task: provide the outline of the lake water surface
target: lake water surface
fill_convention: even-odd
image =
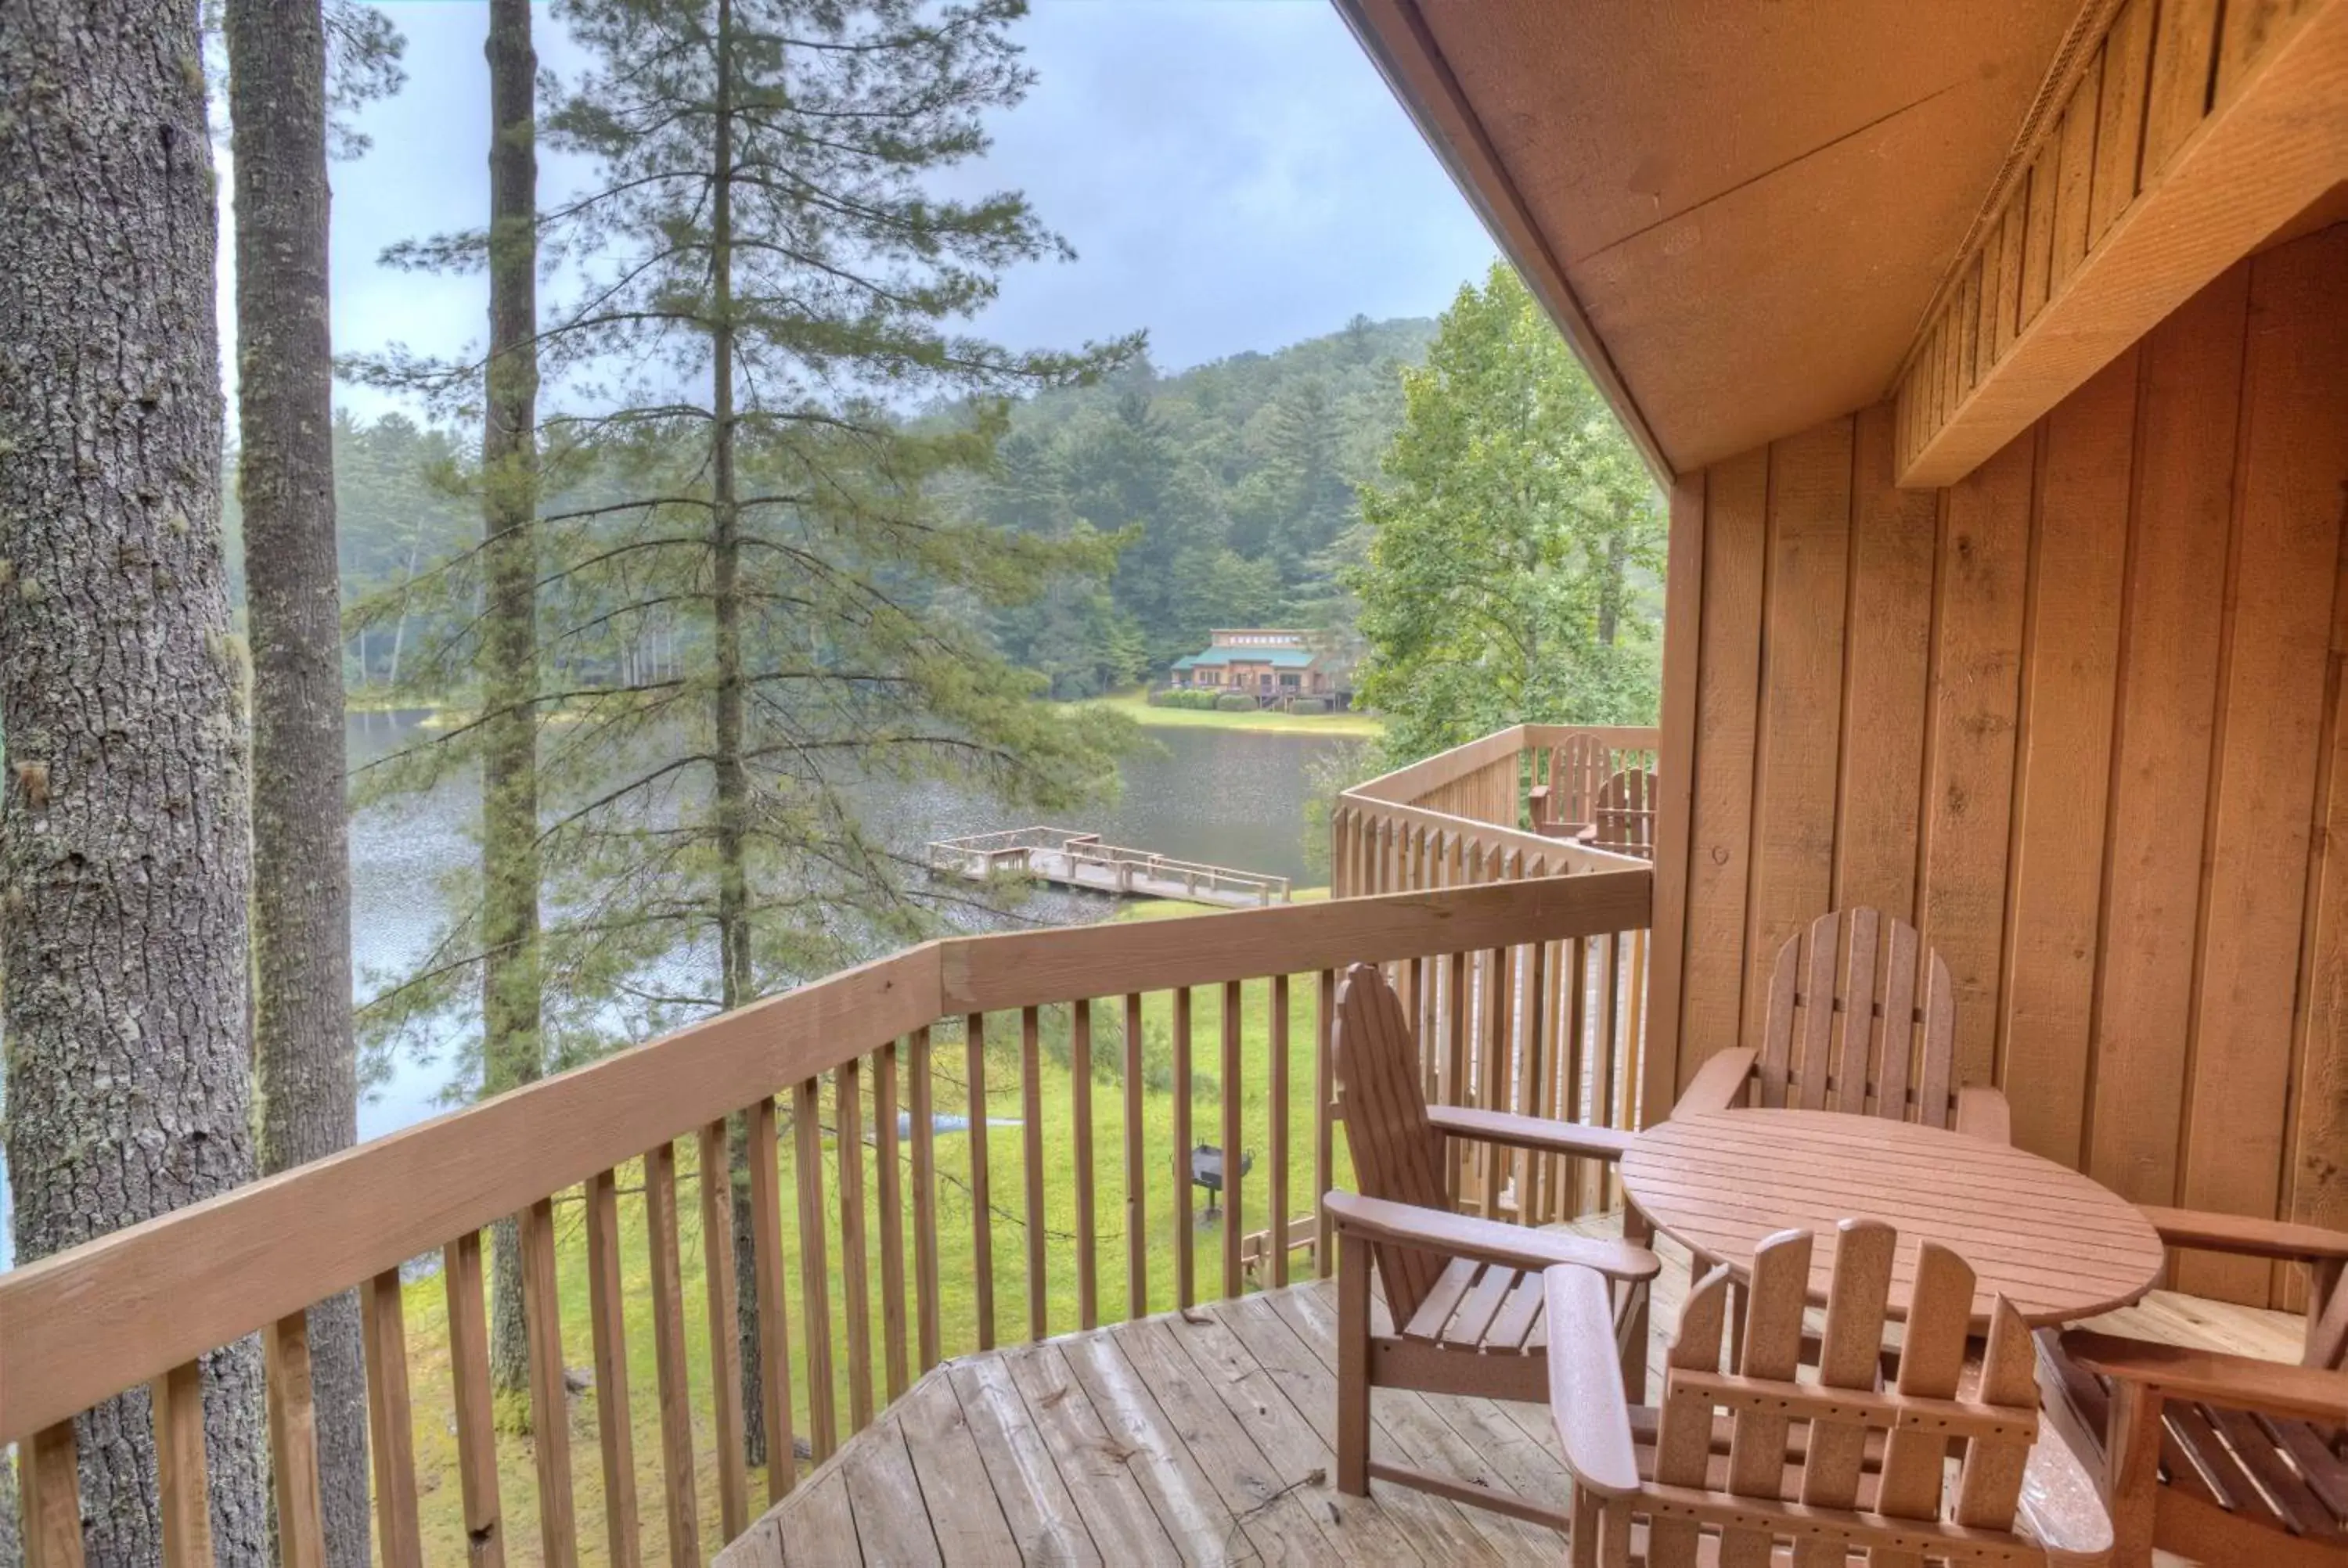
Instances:
[[[1148,730],[1149,747],[1123,764],[1120,799],[1081,818],[1051,824],[1094,832],[1113,843],[1306,882],[1304,830],[1313,761],[1347,743],[1343,739],[1201,728]],[[477,852],[471,835],[478,802],[472,784],[454,782],[430,795],[368,809],[351,822],[354,961],[362,999],[416,963],[428,949],[446,919],[442,879]],[[911,852],[928,839],[1032,824],[1034,818],[941,786],[893,793],[876,804],[891,834]],[[380,1136],[441,1111],[450,1071],[445,1048],[429,1061],[405,1057],[363,1096],[358,1117],[361,1140]],[[348,754],[354,765],[426,738],[422,713],[353,714],[347,724]],[[1018,911],[1020,921],[1089,922],[1107,917],[1112,902],[1089,894],[1056,893],[1028,899]],[[10,1255],[7,1204],[0,1200],[0,1268]],[[472,1027],[469,1018],[450,1018],[447,1044]],[[0,1199],[5,1199],[5,1165],[0,1165]]]

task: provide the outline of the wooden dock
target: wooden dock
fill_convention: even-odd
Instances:
[[[1291,886],[1288,878],[1177,858],[1145,850],[1105,844],[1098,835],[1049,826],[1036,826],[932,841],[925,846],[931,872],[982,882],[1006,876],[1117,897],[1175,899],[1233,907],[1255,907],[1290,902]]]

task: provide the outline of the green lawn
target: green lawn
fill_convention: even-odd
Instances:
[[[1173,997],[1145,999],[1140,1147],[1148,1311],[1177,1307],[1178,1201],[1192,1204],[1195,1297],[1210,1298],[1222,1289],[1222,1224],[1204,1221],[1202,1194],[1175,1185]],[[1021,1020],[1015,1011],[986,1018],[984,1116],[1022,1122],[986,1130],[996,1343],[1025,1339],[1029,1321]],[[1068,1006],[1041,1009],[1035,1085],[1044,1194],[1044,1327],[1051,1334],[1080,1328],[1076,1215],[1079,1184]],[[429,1561],[464,1556],[449,1386],[443,1286],[436,1276],[407,1289],[418,1479]],[[1122,999],[1096,1003],[1091,1112],[1099,1318],[1109,1321],[1130,1311]],[[641,1168],[632,1163],[621,1174],[630,1398],[643,1549],[649,1560],[666,1553]],[[963,1354],[979,1347],[970,1135],[957,1131],[936,1137],[942,1353]],[[704,1553],[719,1541],[697,1173],[690,1138],[679,1142],[679,1221]],[[1242,1184],[1242,1234],[1267,1226],[1272,986],[1261,980],[1244,986],[1240,1007],[1241,1146],[1256,1157]],[[1289,1212],[1302,1216],[1313,1205],[1314,977],[1304,974],[1289,985]],[[839,1220],[836,1094],[828,1080],[821,1098],[825,1230],[837,1401],[844,1436],[851,1399],[845,1346],[846,1293]],[[1191,1143],[1220,1143],[1222,987],[1193,993]],[[569,1425],[582,1560],[606,1560],[594,1390],[572,1399]],[[582,1213],[575,1191],[557,1201],[565,1360],[573,1368],[592,1367]],[[862,1103],[866,1255],[875,1406],[887,1403],[877,1167],[869,1068]],[[511,1434],[500,1439],[501,1492],[510,1563],[540,1560],[531,1439]],[[806,1322],[801,1295],[795,1163],[788,1123],[779,1148],[798,1431],[807,1433]],[[967,1048],[961,1025],[941,1025],[932,1040],[932,1097],[939,1114],[969,1114]],[[907,1210],[905,1318],[917,1376],[909,1140],[900,1144]],[[1181,904],[1131,904],[1119,918],[1146,919],[1198,911]],[[753,1516],[763,1509],[764,1478],[752,1475]],[[1337,1180],[1347,1179],[1342,1139]]]
[[[1093,700],[1096,704],[1124,713],[1148,728],[1210,728],[1261,733],[1376,739],[1384,734],[1383,720],[1376,715],[1352,712],[1323,715],[1291,714],[1275,711],[1231,712],[1152,707],[1138,693]]]

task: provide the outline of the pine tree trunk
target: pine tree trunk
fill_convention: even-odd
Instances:
[[[541,1076],[540,882],[535,729],[535,517],[538,489],[536,443],[534,58],[529,0],[492,0],[487,51],[491,80],[490,339],[482,452],[487,601],[483,630],[484,1089],[493,1094]],[[496,1227],[492,1253],[492,1380],[502,1394],[518,1395],[526,1389],[528,1368],[515,1226],[509,1220]]]
[[[235,179],[240,463],[252,674],[253,1034],[259,1171],[271,1174],[350,1147],[356,1135],[339,579],[333,466],[324,21],[318,0],[229,0],[225,14]],[[320,1476],[330,1563],[336,1568],[365,1568],[370,1558],[366,1379],[356,1295],[345,1292],[309,1311]]]
[[[1617,526],[1607,535],[1606,558],[1599,600],[1597,633],[1601,645],[1610,649],[1616,643],[1626,579],[1629,534],[1627,520],[1621,518],[1618,506]]]
[[[736,482],[735,326],[732,318],[732,7],[729,0],[717,0],[712,185],[713,350],[712,582],[716,681],[713,692],[715,834],[718,867],[717,915],[722,1006],[728,1010],[746,1005],[757,995],[751,954],[746,844],[747,783],[744,759],[744,681],[738,581],[741,547]],[[731,1170],[737,1280],[737,1330],[747,1458],[750,1464],[764,1463],[767,1450],[756,1296],[754,1235],[747,1199],[747,1150],[737,1133]]]
[[[6,1145],[19,1265],[226,1191],[252,1178],[247,904],[250,856],[243,732],[220,529],[221,410],[214,303],[215,201],[196,9],[126,0],[11,0],[0,35],[0,726],[8,769],[0,796],[0,968],[5,968]],[[86,1559],[97,1568],[159,1561],[161,1544],[149,1401],[142,1389],[77,1418]],[[214,1553],[222,1563],[263,1564],[268,1556],[259,1344],[251,1338],[203,1358]]]

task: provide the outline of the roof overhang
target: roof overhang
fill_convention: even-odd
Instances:
[[[1663,479],[1878,400],[1892,386],[1929,308],[1975,234],[1982,206],[2067,36],[2096,26],[2067,0],[1978,0],[1921,6],[1910,0],[1816,0],[1798,5],[1712,0],[1630,5],[1611,0],[1334,0],[1360,40]]]

